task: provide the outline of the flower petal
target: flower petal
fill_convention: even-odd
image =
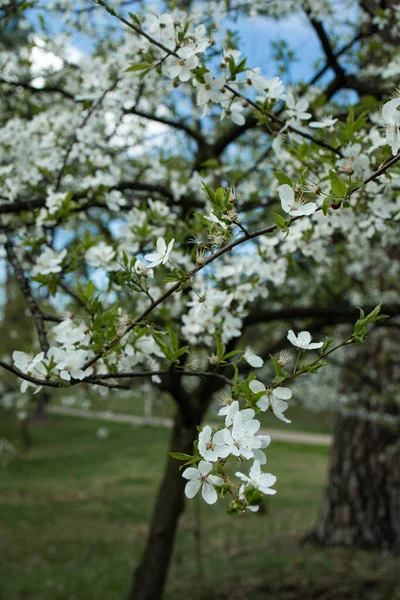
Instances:
[[[182,477],[186,479],[192,480],[196,479],[200,480],[200,477],[199,470],[193,467],[190,467],[184,470],[182,474]]]
[[[310,333],[306,331],[303,331],[299,333],[297,338],[298,340],[299,346],[303,348],[307,347],[310,343],[312,338],[311,337]]]
[[[165,254],[167,247],[164,239],[160,237],[160,238],[157,239],[156,247],[159,254]]]
[[[219,486],[223,485],[224,481],[221,477],[216,476],[212,475],[210,475],[207,477],[207,481],[213,485],[217,485]]]
[[[283,387],[278,387],[273,390],[273,396],[274,396],[279,399],[287,400],[291,398],[292,396],[292,392],[289,388]]]
[[[203,461],[203,460],[199,462],[198,469],[200,473],[203,477],[206,477],[213,467],[211,463],[206,461]]]
[[[198,492],[201,486],[201,484],[200,479],[196,480],[189,480],[185,487],[185,495],[190,499],[194,497]]]
[[[209,483],[205,481],[202,488],[202,495],[205,501],[209,504],[213,504],[217,501],[218,497],[217,493],[213,486]]]
[[[298,346],[298,340],[296,336],[293,331],[294,330],[289,330],[287,337],[287,338],[294,346]]]
[[[254,393],[258,393],[266,390],[265,386],[260,381],[256,380],[252,380],[249,385],[250,390]]]
[[[269,397],[265,395],[258,400],[256,404],[262,411],[266,411],[269,407],[270,403]]]
[[[278,190],[281,201],[282,208],[285,212],[289,212],[294,200],[294,193],[293,189],[287,184],[286,184],[279,186]]]

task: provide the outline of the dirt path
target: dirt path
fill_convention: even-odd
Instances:
[[[149,417],[96,411],[86,410],[60,406],[49,406],[47,410],[52,414],[62,415],[96,420],[139,425],[148,425],[158,427],[172,428],[173,419],[158,417]],[[259,433],[272,435],[273,440],[327,446],[331,445],[332,440],[332,436],[327,434],[319,434],[298,432],[273,429],[271,430],[261,429]]]

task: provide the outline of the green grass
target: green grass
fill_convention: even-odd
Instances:
[[[333,429],[334,415],[329,412],[314,412],[300,405],[291,405],[286,414],[288,418],[292,421],[291,425],[286,424],[279,420],[270,412],[257,414],[263,426],[270,429],[291,429],[295,431],[311,433],[331,433]],[[91,410],[102,411],[111,410],[116,413],[132,414],[141,416],[144,415],[144,405],[143,398],[133,393],[130,399],[122,397],[120,394],[111,394],[105,398],[98,397],[94,399],[91,404]],[[162,400],[157,400],[154,404],[152,411],[152,415],[158,417],[172,417],[175,410],[175,405],[169,396],[165,394]],[[211,406],[205,418],[205,421],[217,423],[218,406]],[[59,394],[55,399],[57,403],[60,403],[61,397]]]
[[[77,419],[57,418],[31,428],[34,447],[23,457],[15,460],[0,471],[0,600],[120,600],[126,597],[133,567],[138,561],[145,542],[152,506],[166,456],[168,430],[108,423],[109,439],[99,440],[95,435],[100,423]],[[230,517],[225,513],[226,503],[221,501],[211,508],[196,500],[189,501],[181,522],[166,592],[165,600],[198,600],[208,598],[299,600],[339,600],[343,599],[400,600],[399,560],[358,551],[301,547],[298,542],[316,517],[326,476],[328,448],[273,442],[268,452],[268,468],[278,476],[278,494],[268,500],[267,514]],[[196,558],[196,526],[199,519],[201,524],[202,565]],[[201,591],[200,569],[204,571],[204,591]]]

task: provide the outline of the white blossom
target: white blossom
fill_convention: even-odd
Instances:
[[[248,476],[240,472],[236,472],[236,476],[240,478],[246,485],[251,485],[255,488],[261,492],[266,495],[273,495],[277,491],[270,488],[276,483],[276,477],[269,473],[262,473],[259,460],[255,460],[251,468]]]
[[[305,350],[309,350],[318,349],[323,346],[323,342],[311,343],[312,338],[309,332],[305,331],[301,331],[297,336],[294,334],[293,330],[289,330],[287,338],[293,345],[300,349]]]
[[[32,270],[32,275],[45,275],[53,273],[58,273],[62,271],[62,263],[67,254],[66,248],[59,253],[55,251],[50,248],[46,248],[45,250],[38,258],[35,265]]]
[[[295,192],[288,184],[280,185],[278,190],[281,201],[282,209],[290,215],[293,216],[303,216],[310,215],[316,211],[317,207],[316,203],[312,202],[306,203],[301,197],[295,198]]]
[[[201,460],[199,463],[197,468],[191,467],[187,468],[182,474],[184,478],[189,480],[185,487],[185,495],[190,499],[194,497],[199,491],[201,488],[203,499],[209,504],[213,504],[217,501],[218,496],[214,486],[219,486],[223,484],[223,479],[214,475],[210,475],[213,468],[212,463]]]
[[[149,270],[161,264],[166,264],[169,260],[170,254],[174,244],[174,238],[169,242],[167,247],[165,240],[162,238],[158,238],[155,251],[152,253],[145,255],[144,259],[151,263],[148,267]]]
[[[198,451],[204,459],[210,462],[214,462],[220,458],[226,458],[229,453],[229,448],[226,443],[224,430],[217,431],[213,436],[211,427],[207,425],[203,429],[199,434],[198,443]]]
[[[263,383],[257,380],[254,380],[250,382],[249,386],[252,392],[256,394],[262,392],[266,393],[257,401],[257,405],[262,411],[266,411],[270,407],[277,418],[287,423],[292,423],[283,414],[288,407],[288,404],[285,400],[292,398],[292,393],[290,389],[285,387],[270,388],[266,389]]]
[[[114,261],[115,255],[116,254],[114,249],[103,241],[101,241],[96,245],[91,247],[86,253],[86,260],[89,266],[96,268],[102,268],[107,271],[115,269],[116,265]]]
[[[398,108],[400,104],[400,97],[391,100],[382,106],[382,118],[385,124],[386,134],[386,141],[391,146],[393,155],[397,154],[400,149],[400,112]]]
[[[259,368],[263,366],[264,362],[262,358],[260,356],[256,355],[254,351],[248,346],[245,351],[245,352],[242,357],[248,364],[254,368]]]

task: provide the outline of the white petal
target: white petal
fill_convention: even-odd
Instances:
[[[200,479],[196,480],[189,480],[185,487],[185,495],[189,498],[193,498],[198,492],[201,486],[201,484]]]
[[[221,477],[216,476],[212,475],[210,475],[207,477],[207,481],[213,485],[217,485],[219,486],[223,485],[224,481]]]
[[[308,346],[310,343],[312,338],[311,337],[310,333],[306,331],[303,331],[298,334],[298,342],[299,346],[303,348]]]
[[[221,445],[225,444],[225,432],[228,431],[224,429],[216,432],[213,438],[213,442],[216,444]]]
[[[276,480],[275,476],[269,473],[263,475],[263,478],[262,485],[260,485],[260,491],[265,494],[268,494],[272,495],[276,493],[276,490],[274,490],[270,489],[271,486],[275,484]]]
[[[263,465],[267,463],[267,459],[265,454],[262,450],[258,449],[255,449],[254,452],[254,456],[258,461],[261,465]]]
[[[285,185],[279,186],[278,190],[281,201],[282,208],[285,212],[289,212],[293,203],[294,199],[294,192],[292,188],[287,184],[283,184]]]
[[[249,481],[249,477],[244,474],[240,472],[236,472],[235,475],[240,479],[245,482],[247,482]]]
[[[202,495],[205,501],[209,504],[213,504],[217,501],[218,497],[217,493],[213,486],[209,483],[205,481],[202,488]]]
[[[232,111],[231,115],[231,119],[236,125],[241,126],[245,124],[245,119],[244,115],[236,111]]]
[[[212,431],[211,427],[207,425],[203,429],[200,433],[199,436],[199,441],[206,443],[211,440]]]
[[[161,263],[161,258],[159,253],[157,252],[153,252],[155,253],[146,254],[144,257],[146,261],[153,262],[160,261]]]
[[[166,251],[166,244],[164,239],[160,237],[160,238],[157,239],[157,243],[156,246],[158,253],[164,255]]]
[[[262,358],[254,354],[250,354],[252,355],[245,357],[247,363],[254,368],[258,368],[262,367],[264,362]]]
[[[298,346],[298,340],[296,336],[293,331],[294,330],[289,330],[287,337],[287,338],[293,345]]]
[[[305,215],[307,216],[313,214],[317,209],[317,204],[313,202],[309,202],[309,203],[302,205],[300,208],[292,212],[296,215]]]
[[[291,423],[291,421],[286,418],[283,414],[283,413],[288,407],[288,403],[283,400],[276,399],[272,399],[271,403],[272,409],[276,417],[282,421],[286,423]]]
[[[193,467],[189,467],[183,471],[182,476],[183,478],[192,480],[196,479],[200,480],[200,477],[199,470]]]
[[[270,403],[269,397],[268,396],[264,396],[260,398],[256,404],[262,411],[266,411],[269,407]]]
[[[310,343],[307,348],[311,350],[312,349],[317,349],[322,347],[323,346],[323,342],[319,342],[321,343]]]
[[[255,412],[253,409],[245,409],[236,414],[239,415],[240,415],[242,421],[245,422],[249,421],[250,420],[254,418]]]
[[[256,380],[252,380],[249,385],[250,390],[254,393],[258,393],[266,390],[265,386],[260,381]]]
[[[280,399],[287,400],[291,398],[292,396],[292,392],[289,388],[283,387],[279,387],[273,390],[273,396]]]
[[[209,474],[213,467],[211,463],[204,461],[200,461],[199,466],[198,464],[198,469],[202,476],[205,477]]]
[[[266,448],[270,445],[271,441],[271,437],[268,435],[258,435],[260,436],[256,436],[260,439],[261,443],[261,448]]]
[[[19,351],[14,351],[12,357],[14,362],[18,362],[25,361],[27,360],[27,356],[26,353]]]

